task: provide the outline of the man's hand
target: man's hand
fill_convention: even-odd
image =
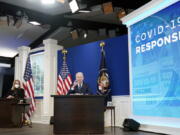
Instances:
[[[78,85],[78,81],[76,79],[73,84],[72,88],[73,90],[75,86]]]

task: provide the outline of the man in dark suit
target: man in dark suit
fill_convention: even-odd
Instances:
[[[68,93],[69,94],[81,94],[86,95],[91,94],[90,89],[87,83],[84,82],[84,76],[82,72],[78,72],[77,74],[76,72],[76,79],[71,87],[71,88]]]

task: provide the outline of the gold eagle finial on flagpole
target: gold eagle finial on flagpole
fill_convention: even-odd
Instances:
[[[66,58],[66,54],[69,52],[65,49],[63,49],[62,52],[63,56],[63,60],[67,59]]]
[[[103,51],[104,50],[105,42],[103,41],[100,42],[101,51]]]
[[[105,46],[105,42],[103,41],[101,41],[100,46],[100,47],[104,47]]]

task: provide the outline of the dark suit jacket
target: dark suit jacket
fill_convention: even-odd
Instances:
[[[73,90],[70,89],[68,93],[68,95],[71,94],[79,93],[82,94],[91,94],[90,88],[89,88],[88,84],[87,84],[83,82],[83,84],[81,88],[79,89],[77,85],[73,88],[75,89]]]
[[[15,99],[24,99],[25,95],[24,89],[20,88],[15,88],[15,89],[10,91],[9,94],[10,95],[15,97]]]

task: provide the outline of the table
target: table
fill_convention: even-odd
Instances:
[[[17,104],[18,100],[12,99],[7,99],[1,98],[0,101],[0,128],[6,128],[17,127],[21,127],[22,121],[22,119],[23,107]]]

